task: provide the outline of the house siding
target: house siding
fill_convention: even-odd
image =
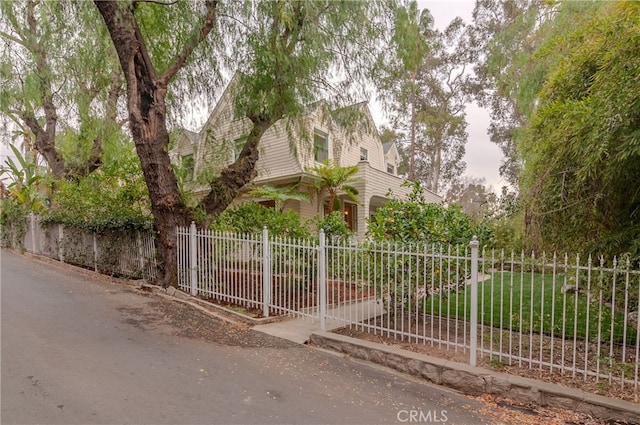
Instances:
[[[301,131],[297,131],[297,138],[296,142],[297,150],[297,158],[301,171],[309,172],[312,168],[321,164],[314,159],[314,133],[317,131],[328,136],[328,151],[330,160],[335,160],[337,155],[336,151],[339,141],[339,137],[323,117],[322,108],[317,107],[306,117],[301,121],[301,125],[306,129],[306,135]]]
[[[297,174],[302,172],[299,159],[295,155],[291,145],[290,137],[284,124],[280,121],[266,131],[261,140],[259,146],[260,158],[256,164],[256,168],[258,173],[255,182],[259,183]],[[291,133],[291,137],[296,138],[295,133]]]
[[[397,168],[400,162],[400,156],[396,146],[394,144],[385,155],[385,164],[383,170],[388,172],[387,168],[388,163],[394,167],[394,175],[398,174]]]
[[[309,193],[311,202],[287,202],[284,208],[296,211],[303,222],[311,217],[323,215],[322,200],[326,195],[325,191],[318,193],[313,187],[316,177],[312,169],[320,164],[314,158],[314,135],[316,130],[328,136],[328,158],[340,166],[358,165],[356,188],[361,205],[357,205],[357,238],[365,237],[366,224],[371,212],[388,200],[391,191],[391,198],[406,198],[412,188],[402,186],[404,179],[387,172],[387,164],[390,163],[397,167],[399,156],[395,145],[385,151],[368,108],[365,103],[352,106],[356,112],[362,112],[366,119],[349,132],[327,119],[325,104],[319,103],[302,118],[297,121],[280,120],[265,132],[259,143],[260,157],[256,165],[257,177],[251,185],[263,185],[268,184],[277,186],[297,184],[298,190]],[[252,124],[247,118],[236,118],[234,110],[234,81],[223,94],[200,133],[192,140],[198,140],[198,146],[193,145],[186,134],[179,139],[172,153],[174,160],[185,154],[195,151],[195,174],[220,170],[234,161],[234,147],[237,139],[248,134]],[[233,203],[235,205],[250,199],[247,187]],[[442,198],[425,190],[425,199],[429,202],[440,202]],[[367,160],[361,161],[361,147],[367,150]],[[203,187],[193,192],[205,193],[207,188]]]
[[[363,148],[367,150],[368,154],[368,159],[366,160],[373,169],[386,170],[385,158],[383,146],[379,139],[373,120],[366,106],[358,105],[364,115],[364,122],[356,127],[352,133],[341,130],[338,139],[341,145],[341,152],[339,162],[339,166],[349,166],[357,164],[361,161],[360,156],[360,149]]]

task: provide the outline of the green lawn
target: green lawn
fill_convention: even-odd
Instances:
[[[542,333],[559,337],[571,338],[575,335],[582,339],[588,334],[589,340],[607,342],[611,340],[613,320],[613,340],[617,343],[623,343],[624,325],[624,315],[617,310],[612,316],[612,309],[604,303],[600,303],[598,290],[592,287],[590,303],[586,294],[562,293],[564,277],[557,274],[554,287],[552,274],[512,273],[495,273],[492,278],[478,284],[479,312],[479,322],[506,330]],[[470,311],[470,285],[456,293],[450,293],[448,298],[436,294],[424,300],[425,312],[458,318],[469,317]],[[626,334],[626,345],[635,345],[638,330],[628,322]],[[622,299],[615,303],[621,305]]]

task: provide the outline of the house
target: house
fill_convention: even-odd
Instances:
[[[340,166],[356,165],[358,169],[354,186],[358,191],[359,204],[354,203],[346,195],[341,198],[344,217],[350,228],[355,231],[358,238],[364,238],[368,218],[372,216],[378,208],[391,198],[403,198],[410,193],[410,188],[402,185],[405,180],[397,174],[400,156],[395,144],[381,142],[367,103],[360,103],[328,115],[325,103],[319,102],[310,107],[304,117],[294,122],[284,119],[279,121],[264,134],[260,142],[260,158],[256,164],[257,178],[244,189],[234,203],[254,199],[248,192],[254,187],[263,185],[280,186],[296,186],[297,190],[308,194],[310,201],[289,200],[284,204],[285,209],[295,210],[301,217],[308,218],[326,213],[327,193],[314,190],[314,182],[319,179],[312,169],[327,159]],[[234,161],[238,157],[251,125],[249,119],[236,117],[234,113],[234,80],[226,89],[200,132],[196,133],[184,130],[177,139],[170,153],[174,163],[183,165],[190,177],[216,172]],[[186,187],[197,196],[204,196],[208,188],[193,181]],[[348,127],[337,123],[341,114],[345,116],[358,116],[357,124]],[[425,200],[436,203],[441,202],[441,197],[431,192],[425,192]],[[268,199],[255,199],[266,205],[272,205]]]

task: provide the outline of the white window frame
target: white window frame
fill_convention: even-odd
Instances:
[[[360,161],[368,161],[368,151],[366,148],[362,147],[360,147]]]
[[[314,130],[313,151],[314,161],[321,163],[325,160],[330,159],[330,151],[329,136],[328,134],[317,129]],[[318,145],[317,140],[319,139],[325,140],[324,141],[325,148],[321,151],[326,153],[324,158],[318,155],[319,152],[318,147],[319,143]]]

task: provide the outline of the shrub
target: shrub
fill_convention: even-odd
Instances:
[[[221,214],[215,218],[210,227],[214,230],[218,230],[253,234],[262,232],[262,228],[266,226],[272,236],[285,236],[293,238],[309,238],[310,234],[308,229],[300,223],[299,215],[293,211],[285,211],[281,212],[274,209],[263,206],[253,201],[249,201],[227,209]]]
[[[21,249],[23,248],[22,243],[27,230],[27,224],[26,220],[29,213],[31,213],[27,205],[16,201],[13,197],[0,200],[0,235],[2,246],[9,246]],[[14,242],[19,245],[14,247]]]
[[[101,231],[123,229],[129,230],[136,229],[141,230],[150,228],[152,223],[148,193],[137,158],[132,157],[122,159],[117,163],[107,164],[87,176],[73,181],[65,180],[55,181],[51,208],[43,217],[43,223],[54,222],[94,231]]]
[[[321,218],[316,218],[316,227],[319,232],[320,228],[324,231],[327,241],[340,242],[348,241],[352,237],[354,233],[342,217],[342,212],[338,211],[335,211]]]
[[[484,224],[473,226],[471,220],[457,205],[447,207],[437,204],[427,203],[422,194],[422,189],[419,183],[413,183],[413,191],[406,201],[396,199],[388,202],[377,210],[369,222],[367,234],[371,240],[380,242],[384,241],[407,244],[423,243],[442,245],[468,245],[474,235],[478,237],[481,245],[489,242],[491,238],[491,230]]]
[[[466,268],[455,260],[439,256],[443,253],[458,251],[464,253],[473,237],[477,236],[482,246],[491,240],[491,230],[484,223],[474,226],[470,218],[456,205],[448,207],[426,202],[420,183],[412,183],[413,190],[406,200],[393,200],[378,208],[369,222],[367,234],[374,247],[368,253],[377,268],[373,276],[386,309],[390,310],[408,308],[418,302],[422,302],[437,290],[456,291],[460,285],[464,283]],[[399,248],[411,253],[406,255],[387,255],[384,249],[378,245],[385,242],[397,244]],[[388,270],[396,271],[394,281],[390,281]],[[452,277],[457,280],[450,282],[446,281],[443,277]],[[434,262],[433,257],[438,255],[438,260]]]

